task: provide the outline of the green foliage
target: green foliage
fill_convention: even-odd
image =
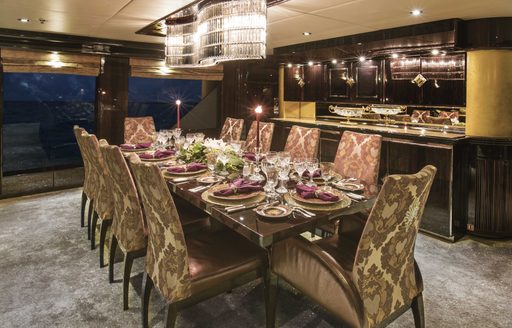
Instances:
[[[186,150],[182,148],[179,152],[178,157],[178,159],[183,161],[186,163],[190,163],[194,162],[206,164],[206,154],[207,148],[200,143],[192,143]]]

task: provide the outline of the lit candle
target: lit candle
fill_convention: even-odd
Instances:
[[[257,127],[257,133],[256,148],[259,149],[260,145],[260,132],[259,125],[260,115],[262,112],[262,106],[257,106],[255,110],[256,115]]]
[[[180,128],[180,110],[181,100],[177,99],[179,100],[176,100],[177,112],[177,128]]]

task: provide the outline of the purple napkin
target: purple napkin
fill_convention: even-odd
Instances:
[[[120,148],[125,149],[130,149],[128,150],[135,149],[141,149],[150,148],[152,144],[153,143],[147,142],[146,143],[128,144],[122,144],[121,143]]]
[[[313,178],[317,178],[321,177],[321,171],[322,170],[319,169],[315,170],[313,174]],[[303,177],[305,177],[309,178],[310,176],[310,175],[309,171],[305,171],[303,174]]]
[[[254,192],[263,190],[263,189],[260,183],[256,181],[250,181],[240,178],[233,181],[227,188],[215,191],[213,194],[216,196],[229,196],[238,194],[242,194]]]
[[[175,173],[194,172],[199,171],[207,168],[208,167],[204,164],[198,163],[192,163],[188,164],[185,166],[177,166],[168,168],[167,171],[170,173]]]
[[[296,185],[296,190],[300,197],[307,199],[317,198],[321,200],[331,202],[335,202],[339,200],[339,197],[328,192],[317,191],[318,188],[301,184]]]
[[[143,159],[159,159],[169,157],[173,155],[174,155],[174,151],[162,150],[156,150],[153,154],[149,153],[144,153],[139,155],[140,158]]]

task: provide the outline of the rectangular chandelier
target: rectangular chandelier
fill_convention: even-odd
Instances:
[[[227,61],[257,59],[265,59],[266,51],[267,0],[205,0],[194,6],[193,14],[177,15],[166,20],[167,31],[165,53],[167,65],[176,67],[191,66],[209,66]]]

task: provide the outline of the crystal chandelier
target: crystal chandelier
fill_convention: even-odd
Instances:
[[[264,59],[266,55],[266,27],[267,23],[266,14],[267,0],[206,0],[198,4],[195,15],[190,15],[186,17],[175,17],[167,19],[166,56],[166,63],[171,66],[209,66],[226,61],[256,59]]]

